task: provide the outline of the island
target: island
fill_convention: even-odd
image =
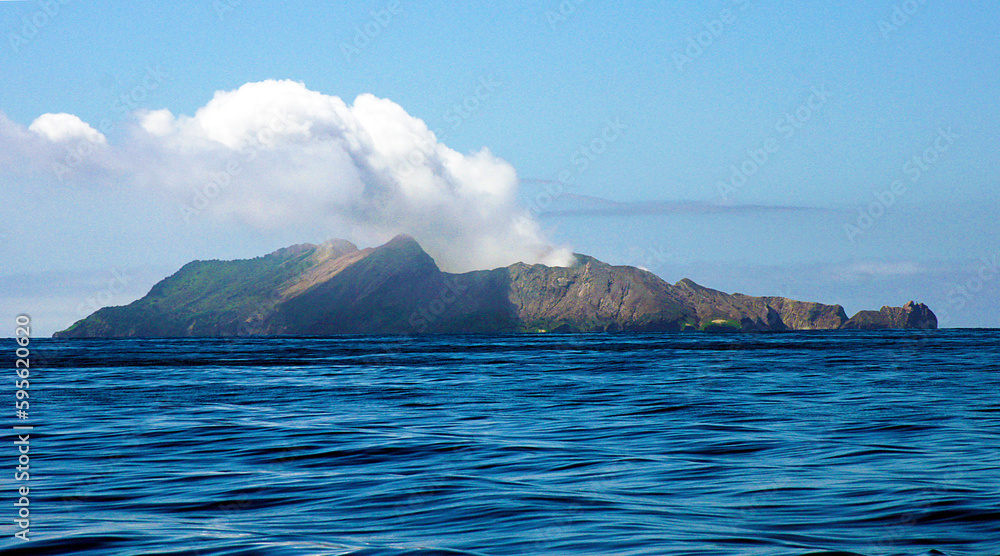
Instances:
[[[630,266],[615,266],[581,254],[571,267],[556,267],[518,263],[501,268],[460,273],[442,272],[414,238],[401,234],[382,246],[362,249],[345,240],[291,246],[254,259],[193,261],[152,287],[146,296],[126,306],[104,307],[53,336],[57,338],[283,336],[328,336],[350,334],[470,334],[630,332],[754,332],[849,329],[936,329],[937,318],[926,305],[911,301],[900,307],[882,307],[880,311],[861,311],[849,319],[843,307],[771,296],[758,297],[712,290],[685,278],[673,285],[649,271]]]

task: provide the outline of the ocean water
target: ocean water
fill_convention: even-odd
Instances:
[[[7,425],[31,424],[31,543],[13,539],[16,449],[8,440],[2,504],[8,534],[0,541],[0,554],[187,555],[807,555],[1000,555],[1000,330],[715,334],[390,337],[32,341],[31,413],[28,422],[4,415]],[[13,375],[1,394],[14,400]],[[1,343],[13,360],[14,342]]]

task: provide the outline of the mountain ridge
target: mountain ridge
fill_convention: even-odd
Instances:
[[[686,277],[673,285],[645,269],[607,264],[587,255],[576,255],[576,262],[567,268],[515,263],[506,267],[461,273],[444,273],[413,237],[401,235],[381,246],[362,249],[344,240],[290,246],[256,258],[230,261],[193,261],[153,286],[146,296],[126,306],[103,308],[55,334],[55,338],[214,336],[471,333],[674,332],[689,330],[753,332],[828,329],[937,328],[937,318],[927,306],[910,301],[902,307],[882,307],[880,311],[861,311],[848,319],[843,307],[771,296],[729,294],[699,285]]]

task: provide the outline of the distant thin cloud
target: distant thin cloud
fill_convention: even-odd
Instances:
[[[665,215],[678,214],[753,214],[767,212],[839,212],[835,209],[803,206],[746,204],[740,205],[695,201],[655,201],[620,202],[592,196],[568,193],[563,193],[556,204],[564,206],[540,212],[538,216],[542,218],[559,218],[589,216],[594,217],[609,216]]]
[[[928,270],[922,265],[913,261],[855,261],[838,269],[839,273],[845,277],[854,278],[861,276],[903,276],[921,274]]]

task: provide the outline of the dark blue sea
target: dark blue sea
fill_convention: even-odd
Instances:
[[[16,448],[11,434],[2,453],[4,534],[0,554],[371,556],[494,555],[1000,555],[1000,330],[764,333],[760,334],[576,335],[123,340],[32,340],[31,411],[28,421],[14,419],[13,370],[3,389],[6,426],[31,424],[30,543],[14,539]],[[13,340],[0,343],[14,359]]]

